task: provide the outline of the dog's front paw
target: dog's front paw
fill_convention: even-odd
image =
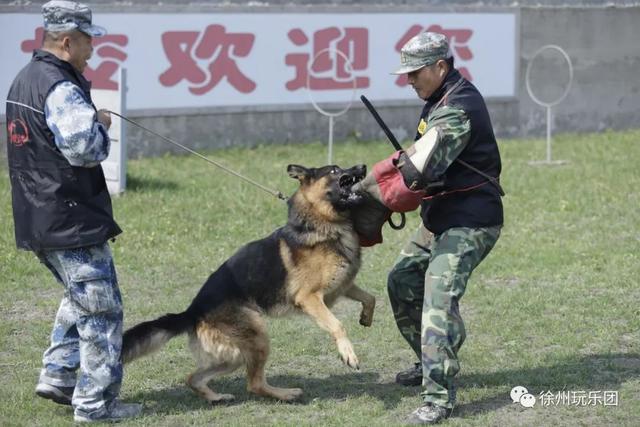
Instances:
[[[372,325],[374,309],[372,308],[368,310],[367,311],[364,307],[362,311],[361,310],[360,318],[359,322],[361,326],[369,327]]]
[[[360,319],[359,323],[363,326],[368,327],[372,325],[373,317],[375,306],[375,298],[372,298],[372,301],[368,302],[367,304],[363,304],[362,310],[360,315]]]
[[[338,350],[341,356],[343,362],[350,367],[354,369],[359,370],[359,362],[351,343],[348,338],[343,338],[337,341]]]

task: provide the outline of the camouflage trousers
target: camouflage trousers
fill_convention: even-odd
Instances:
[[[482,228],[453,228],[435,236],[421,226],[403,249],[388,277],[388,291],[396,323],[401,333],[422,362],[423,378],[422,400],[452,409],[456,399],[453,378],[460,369],[457,354],[466,337],[465,327],[459,311],[459,300],[463,296],[470,274],[492,249],[500,234],[501,226]]]
[[[122,302],[111,252],[107,243],[101,245],[72,249],[41,252],[37,255],[64,287],[64,294],[56,316],[51,336],[51,345],[44,353],[42,370],[38,381],[57,387],[75,387],[72,402],[76,414],[90,418],[100,417],[106,413],[119,392],[123,374],[121,359],[123,317]]]

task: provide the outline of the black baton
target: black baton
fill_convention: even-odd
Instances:
[[[379,115],[374,107],[364,95],[361,95],[360,98],[369,111],[382,129],[393,146],[397,151],[402,151],[402,147],[397,140],[394,135]],[[406,217],[404,213],[400,213],[401,219],[400,224],[396,225],[390,216],[387,221],[393,230],[399,230],[405,227],[406,221]]]
[[[403,149],[394,135],[383,120],[379,115],[377,111],[367,98],[363,94],[359,97],[372,115],[378,124],[382,129],[393,146],[397,151],[401,151]]]

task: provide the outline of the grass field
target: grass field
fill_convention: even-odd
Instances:
[[[545,143],[541,140],[502,140],[505,227],[496,248],[472,275],[461,308],[469,336],[460,353],[462,366],[456,416],[444,424],[455,426],[513,425],[550,426],[637,426],[640,418],[640,179],[637,163],[640,158],[640,130],[586,135],[567,134],[554,137],[554,158],[570,160],[566,166],[529,166],[527,161],[545,158]],[[404,231],[385,230],[385,244],[365,250],[358,283],[377,296],[377,309],[371,329],[358,325],[359,306],[344,300],[333,309],[347,329],[362,364],[357,373],[342,365],[330,337],[304,315],[269,321],[273,352],[266,372],[275,386],[303,387],[305,395],[298,404],[284,404],[247,394],[242,371],[214,382],[214,389],[238,397],[232,405],[210,407],[183,384],[194,364],[183,336],[174,340],[161,352],[126,367],[122,399],[144,403],[144,417],[122,425],[157,426],[216,425],[260,425],[379,426],[398,425],[419,404],[418,389],[394,385],[394,374],[414,362],[412,353],[395,328],[386,293],[386,276],[402,243],[418,224],[418,214],[412,214]],[[125,305],[125,326],[185,308],[209,274],[241,245],[269,233],[286,220],[285,204],[193,157],[167,157],[130,161],[127,192],[114,200],[115,215],[124,232],[112,245]],[[8,178],[4,168],[0,182],[0,425],[69,426],[72,410],[35,397],[33,391],[62,289],[32,255],[14,249]],[[296,187],[285,171],[287,163],[318,166],[326,160],[326,149],[321,143],[299,146],[274,146],[209,152],[210,156],[289,195]],[[537,397],[544,392],[618,392],[618,406],[560,403],[528,409],[510,401],[509,391],[520,384]],[[338,164],[372,163],[391,152],[386,141],[337,143],[334,152]]]

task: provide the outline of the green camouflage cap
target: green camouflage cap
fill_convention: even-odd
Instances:
[[[107,32],[103,27],[92,25],[92,13],[88,6],[84,4],[71,1],[56,0],[52,0],[42,6],[42,12],[44,20],[44,30],[51,32],[60,32],[74,30],[79,30],[92,37],[104,36]]]
[[[450,58],[452,55],[449,49],[449,44],[447,38],[442,34],[430,32],[422,32],[409,40],[401,49],[401,67],[391,74],[406,74],[418,70],[423,67],[433,64],[440,59]]]

